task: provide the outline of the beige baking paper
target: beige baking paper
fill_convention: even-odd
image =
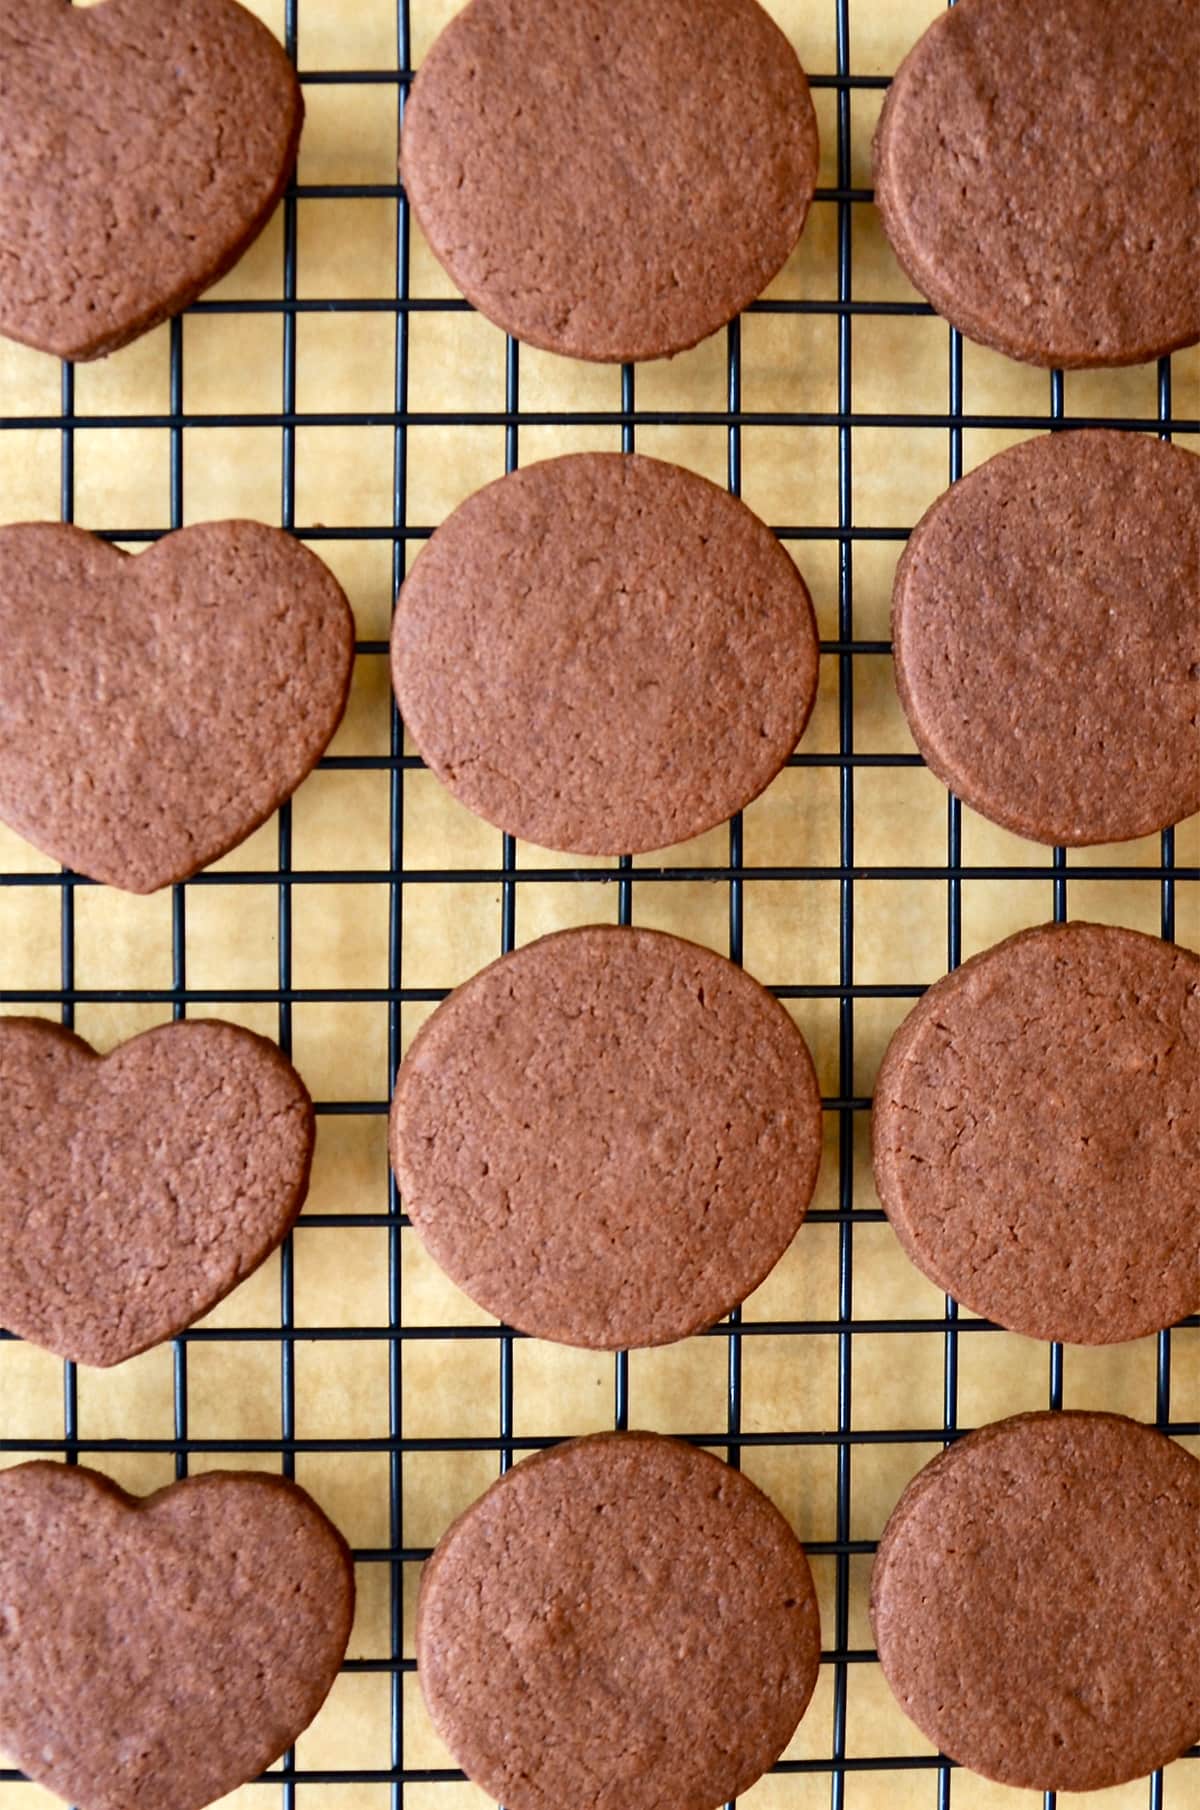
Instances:
[[[292,807],[293,984],[300,989],[383,989],[388,979],[389,774],[325,769],[306,781]],[[203,416],[278,412],[282,394],[283,317],[267,312],[188,315],[182,326],[184,520],[243,515],[280,522],[281,428],[203,426]],[[267,875],[261,882],[186,888],[186,983],[219,996],[211,1010],[276,1036],[276,1004],[221,1002],[221,991],[277,988],[278,824],[271,823],[217,868]],[[396,295],[396,201],[371,195],[298,201],[298,295],[305,300],[386,300]],[[280,1435],[280,1342],[267,1338],[188,1345],[187,1378],[191,1471],[230,1463],[221,1441]],[[298,314],[296,408],[302,415],[390,413],[396,384],[394,315],[368,310]],[[297,427],[295,513],[301,527],[392,524],[393,429],[364,423]],[[170,430],[136,425],[75,432],[75,518],[88,528],[143,529],[170,525]],[[947,883],[923,878],[854,883],[854,978],[861,983],[930,983],[947,965]],[[393,185],[398,88],[391,81],[307,85],[302,185]],[[745,883],[745,963],[765,983],[838,982],[838,884],[803,878]],[[387,1229],[308,1225],[295,1233],[295,1322],[299,1328],[387,1327]],[[402,980],[406,987],[451,987],[500,952],[499,886],[455,880],[403,888]],[[413,412],[500,411],[505,405],[505,338],[476,313],[416,312],[409,317],[408,402]],[[295,1431],[301,1440],[385,1439],[389,1428],[388,1345],[381,1338],[295,1345]],[[429,1340],[403,1346],[399,1420],[408,1437],[498,1434],[498,1342]],[[76,892],[76,986],[96,990],[171,986],[171,900],[84,886]],[[948,407],[948,328],[935,318],[852,318],[852,409],[941,415]],[[742,321],[742,391],[747,412],[836,409],[836,317],[755,313]],[[294,1058],[318,1102],[385,1102],[389,1087],[386,1003],[321,1001],[293,1006]],[[823,1332],[743,1340],[743,1423],[746,1430],[835,1428],[839,1341]],[[747,426],[741,436],[744,497],[771,523],[837,525],[837,429]],[[938,866],[946,860],[947,796],[925,769],[853,768],[856,864]],[[909,527],[949,479],[947,430],[860,426],[852,432],[853,522]],[[872,1331],[851,1338],[854,1428],[941,1427],[944,1338]],[[522,1340],[513,1353],[516,1436],[576,1434],[612,1424],[613,1360]],[[726,1341],[703,1337],[629,1359],[631,1422],[669,1432],[722,1433],[726,1425]],[[748,865],[823,867],[839,862],[838,774],[833,767],[786,771],[744,815]],[[505,465],[502,426],[420,425],[408,432],[406,520],[428,528]],[[78,1373],[78,1430],[82,1440],[173,1438],[173,1355],[164,1347],[107,1373]],[[344,1674],[295,1755],[305,1773],[390,1767],[389,1675]],[[381,1214],[387,1207],[384,1116],[322,1116],[309,1214]],[[392,0],[299,0],[300,70],[395,70],[397,12]],[[1048,1350],[1013,1335],[960,1336],[958,1413],[964,1426],[1047,1402]],[[498,869],[502,842],[420,770],[403,774],[403,860],[409,869]],[[388,1455],[301,1451],[295,1470],[360,1550],[388,1548]],[[495,1451],[407,1453],[402,1462],[403,1545],[425,1548],[497,1472]],[[61,987],[59,889],[0,887],[0,989]],[[745,1309],[748,1320],[838,1318],[838,1227],[811,1224]],[[872,1321],[943,1314],[943,1299],[905,1260],[885,1223],[853,1227],[853,1314]],[[742,1461],[810,1540],[836,1537],[834,1448],[765,1446],[746,1449]],[[77,414],[139,417],[168,412],[168,328],[77,374]],[[1093,879],[1092,869],[1157,863],[1157,840],[1069,855],[1068,912],[1156,932],[1161,892],[1154,881]],[[63,1366],[28,1346],[0,1342],[0,1431],[7,1440],[62,1438]],[[1065,1353],[1064,1401],[1155,1416],[1155,1343]],[[60,431],[37,424],[0,433],[0,521],[59,516]],[[727,949],[727,883],[654,883],[655,855],[635,862],[633,919]],[[931,1752],[893,1702],[875,1662],[848,1665],[846,1750],[851,1759]],[[724,333],[681,358],[637,369],[637,407],[665,411],[721,410],[727,401]],[[520,406],[528,411],[617,410],[620,373],[521,349]],[[855,74],[890,74],[941,0],[851,0],[850,64]],[[1049,880],[962,882],[963,955],[1053,914]],[[852,1538],[875,1539],[904,1482],[938,1445],[882,1442],[852,1447]],[[612,865],[597,861],[594,885],[535,881],[517,888],[517,941],[571,923],[616,919]],[[380,540],[315,542],[348,588],[363,640],[387,636],[392,545]],[[965,345],[964,398],[968,413],[1050,413],[1048,376]],[[885,655],[853,658],[853,747],[866,753],[912,750]],[[487,1321],[402,1232],[403,1321],[448,1327]],[[362,654],[336,755],[386,755],[390,743],[386,658]],[[61,404],[58,362],[0,341],[0,415],[54,418]],[[835,298],[837,203],[821,201],[772,295]],[[1067,374],[1067,414],[1154,416],[1156,371]],[[897,542],[858,541],[853,548],[853,635],[884,639]],[[854,298],[911,299],[868,204],[851,207]],[[934,1807],[937,1773],[883,1768],[847,1774],[846,1810]],[[767,0],[812,73],[836,70],[835,0]],[[721,427],[643,426],[636,447],[726,480],[726,435]],[[283,214],[215,293],[233,300],[282,295]],[[281,1287],[276,1259],[209,1316],[210,1328],[278,1328]],[[868,998],[854,1008],[855,1096],[869,1095],[878,1058],[907,1002]],[[362,1561],[354,1657],[388,1657],[389,1566]],[[964,863],[1046,868],[1048,854],[965,812]],[[830,1803],[829,1771],[766,1778],[741,1801],[751,1810],[810,1810]],[[102,1048],[169,1015],[169,1005],[80,1004],[76,1028]],[[579,448],[619,448],[618,426],[521,427],[520,462]],[[836,541],[793,542],[829,639],[837,633]],[[450,1766],[410,1676],[404,1677],[403,1764],[412,1770]],[[836,1001],[797,1002],[828,1096],[840,1094]],[[1200,1419],[1200,1330],[1173,1335],[1172,1418]],[[828,1665],[788,1756],[826,1762],[831,1754],[834,1669]],[[388,1784],[300,1783],[298,1810],[386,1810]],[[170,1454],[111,1451],[92,1460],[137,1492],[172,1479]],[[441,1781],[405,1785],[403,1810],[481,1810],[487,1799],[469,1784]],[[953,1774],[954,1810],[1032,1810],[1042,1799]],[[828,655],[806,751],[838,750],[838,658]],[[878,89],[851,93],[852,185],[866,188]],[[458,0],[412,0],[413,60],[418,63]],[[414,229],[409,283],[416,298],[455,293]],[[850,1559],[850,1649],[867,1649],[867,1555]],[[1200,1763],[1181,1761],[1166,1774],[1167,1810],[1200,1810]],[[1175,414],[1200,413],[1200,360],[1194,352],[1173,359]],[[835,93],[816,92],[825,186],[837,183]],[[665,858],[704,869],[728,862],[728,834],[719,829]],[[0,829],[0,872],[48,873],[53,865]],[[873,1207],[865,1113],[856,1114],[855,1204]],[[1021,434],[971,427],[962,436],[967,468]],[[1178,886],[1177,935],[1200,946],[1198,888]],[[34,1810],[55,1801],[35,1786],[0,1784],[0,1810]],[[816,1557],[827,1647],[834,1643],[834,1559]],[[1093,1797],[1092,1810],[1135,1810],[1149,1801],[1145,1782]],[[282,1788],[256,1783],[226,1800],[252,1810],[277,1810]],[[817,1205],[837,1203],[835,1114]],[[1200,863],[1200,819],[1177,832],[1178,863]],[[554,870],[575,863],[522,846],[519,863]],[[406,1653],[419,1566],[405,1565]],[[252,0],[281,36],[284,0]],[[361,876],[332,886],[303,883],[313,869]],[[405,1040],[432,1008],[403,1007]]]

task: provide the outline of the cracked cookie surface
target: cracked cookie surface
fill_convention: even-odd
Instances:
[[[0,527],[0,818],[57,861],[104,883],[142,894],[187,878],[241,842],[276,810],[315,766],[340,722],[349,688],[354,646],[354,622],[341,588],[322,562],[288,534],[254,521],[205,522],[170,534],[133,558],[83,530],[57,523]]]
[[[1113,5],[1110,0],[961,0],[935,19],[900,66],[887,96],[874,143],[875,196],[890,243],[907,277],[945,318],[974,340],[1036,365],[1073,368],[1130,364],[1154,358],[1200,339],[1200,288],[1194,279],[1200,246],[1194,175],[1200,162],[1200,11],[1191,0],[1138,0],[1137,5]]]
[[[464,804],[497,826],[541,846],[595,855],[642,852],[682,842],[724,821],[765,789],[791,754],[808,720],[818,684],[818,640],[811,600],[796,566],[769,529],[735,498],[689,471],[641,456],[597,453],[550,459],[504,477],[472,496],[437,530],[400,589],[391,642],[392,680],[405,722],[428,764]]]
[[[1166,1765],[1200,1738],[1200,1466],[1182,1446],[1150,1428],[1113,1414],[1070,1411],[1018,1415],[968,1434],[919,1472],[899,1500],[880,1542],[871,1580],[871,1621],[884,1673],[901,1706],[936,1747],[963,1765],[1012,1787],[1077,1792],[1117,1785]]]
[[[400,171],[415,214],[440,261],[469,300],[503,329],[535,346],[581,358],[614,361],[656,358],[688,348],[733,318],[780,271],[800,235],[818,174],[817,126],[805,77],[789,41],[754,0],[473,0],[442,32],[417,75],[405,114]]]
[[[277,1247],[295,1222],[307,1190],[314,1138],[313,1106],[301,1080],[276,1045],[236,1025],[194,1019],[159,1027],[131,1039],[103,1058],[64,1027],[38,1019],[0,1018],[0,1283],[0,1325],[66,1358],[98,1366],[114,1365],[176,1334],[206,1313]]]
[[[1200,1306],[1200,957],[1186,949],[1126,929],[1076,922],[1026,930],[977,956],[930,988],[892,1039],[877,1080],[872,1116],[876,1186],[889,1219],[909,1257],[932,1281],[977,1313],[1030,1337],[1092,1345],[1134,1339],[1172,1324]]]
[[[473,1781],[515,1810],[708,1810],[745,1791],[779,1756],[809,1702],[820,1665],[820,1631],[816,1596],[806,1556],[782,1515],[749,1479],[702,1450],[651,1433],[617,1433],[571,1441],[523,1461],[491,1487],[445,1534],[423,1576],[417,1616],[418,1675],[434,1722]]]
[[[458,988],[421,1029],[401,1067],[392,1107],[391,1152],[405,1207],[427,1248],[452,1279],[487,1310],[528,1334],[598,1349],[665,1344],[714,1323],[762,1282],[802,1223],[815,1183],[821,1148],[821,1101],[807,1045],[781,1005],[743,971],[713,952],[662,933],[615,926],[557,932],[504,957]]]
[[[335,1680],[349,1638],[354,1606],[354,1566],[344,1540],[305,1491],[279,1476],[216,1471],[182,1481],[141,1499],[130,1497],[106,1476],[80,1466],[35,1462],[0,1474],[0,1748],[39,1783],[86,1810],[195,1810],[254,1778],[282,1754],[314,1717]]]
[[[299,82],[282,47],[262,23],[234,0],[114,0],[84,9],[53,0],[0,0],[0,333],[63,358],[86,360],[111,352],[183,308],[231,267],[270,217],[295,162],[303,112]]]

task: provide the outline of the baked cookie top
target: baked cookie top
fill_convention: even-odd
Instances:
[[[656,358],[690,347],[725,323],[759,294],[784,264],[800,235],[817,178],[817,127],[805,76],[785,36],[753,0],[472,0],[443,31],[417,75],[404,118],[400,171],[413,209],[436,255],[469,300],[507,332],[536,346],[586,359],[617,361]]]
[[[778,1758],[810,1699],[820,1662],[817,1600],[805,1553],[781,1514],[747,1478],[707,1453],[655,1434],[631,1432],[576,1440],[525,1460],[500,1479],[447,1531],[424,1573],[417,1615],[418,1672],[431,1716],[470,1778],[513,1810],[663,1810],[709,1810],[746,1790]]]
[[[1165,1327],[1200,1307],[1200,957],[1186,949],[1126,929],[1074,922],[1026,930],[977,956],[930,988],[894,1036],[876,1082],[873,1116],[874,1173],[884,1209],[909,1256],[927,1276],[974,1311],[1031,1337],[1094,1345],[1132,1339]]]
[[[871,1619],[884,1674],[902,1707],[941,1752],[989,1778],[1026,1789],[1084,1791],[1112,1786],[1154,1771],[1200,1738],[1200,1465],[1184,1448],[1150,1428],[1115,1415],[1069,1411],[1019,1415],[968,1434],[919,1472],[896,1505],[879,1546],[871,1582]]]
[[[354,1609],[354,1567],[344,1540],[305,1491],[280,1476],[218,1471],[187,1479],[139,1500],[129,1496],[107,1477],[82,1467],[37,1462],[0,1473],[0,1748],[34,1780],[88,1810],[196,1810],[252,1779],[275,1761],[314,1717],[333,1684],[348,1642]]]
[[[1130,839],[1164,828],[1200,809],[1200,457],[1147,435],[1106,429],[1039,436],[1001,452],[968,474],[933,504],[915,528],[897,569],[891,613],[897,686],[915,741],[931,769],[970,806],[1012,831],[1037,841],[1078,846]]]
[[[73,1032],[41,1019],[0,1017],[0,1285],[0,1325],[68,1359],[101,1366],[116,1364],[182,1331],[212,1308],[277,1247],[294,1224],[307,1190],[316,1127],[312,1103],[299,1076],[276,1045],[237,1025],[200,1018],[162,1025],[132,1038],[103,1058]]]
[[[401,1068],[392,1105],[391,1152],[405,1207],[424,1243],[454,1281],[497,1318],[536,1336],[599,1349],[665,1344],[717,1321],[763,1280],[802,1223],[814,1187],[821,1149],[821,1104],[808,1047],[782,1006],[748,975],[716,953],[662,933],[613,926],[557,932],[500,959],[458,989],[420,1030]]]
[[[187,305],[229,269],[262,228],[285,187],[296,157],[303,113],[300,85],[284,49],[261,22],[234,0],[110,0],[82,9],[54,0],[8,0],[0,16],[0,333],[61,357],[82,360],[111,352]]]
[[[1120,365],[1148,360],[1200,339],[1200,237],[1194,188],[1200,157],[1200,11],[1191,0],[1143,0],[1120,6],[1109,0],[963,0],[935,19],[896,72],[875,137],[875,194],[887,235],[905,273],[937,310],[969,337],[1035,365],[1069,367]]]
[[[269,817],[315,766],[339,724],[348,694],[354,647],[354,621],[341,588],[324,564],[290,535],[254,521],[206,522],[172,533],[135,557],[72,525],[36,524],[0,527],[0,817],[54,859],[97,880],[142,894],[189,877],[240,842]]]
[[[391,642],[393,683],[406,726],[429,765],[466,806],[514,835],[556,849],[595,854],[639,852],[681,842],[724,821],[763,790],[791,754],[812,710],[818,678],[818,640],[811,600],[796,566],[773,534],[740,501],[706,480],[670,464],[634,455],[587,453],[537,463],[488,485],[456,510],[422,551],[400,591]]]

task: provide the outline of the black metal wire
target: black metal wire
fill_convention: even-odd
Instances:
[[[183,883],[172,886],[172,1018],[177,1021],[185,1017],[187,1009],[186,914],[186,891]],[[180,1448],[175,1455],[174,1469],[177,1481],[187,1475],[188,1385],[186,1344],[178,1338],[172,1342],[172,1385],[174,1429]],[[172,532],[183,526],[184,470],[184,440],[182,426],[171,426],[169,442],[169,521]],[[172,416],[181,415],[183,407],[183,321],[177,317],[170,322],[169,397]]]
[[[614,1355],[613,1422],[615,1432],[629,1429],[630,1399],[629,1356],[627,1351],[619,1351]],[[636,450],[635,440],[634,405],[636,378],[634,365],[626,362],[621,369],[621,406],[623,417],[621,428],[621,452],[632,455]],[[633,863],[631,854],[619,857],[618,874],[617,922],[620,927],[631,927],[633,914]]]
[[[74,521],[74,369],[64,363],[61,384],[62,426],[60,460],[60,509],[63,522],[69,523]],[[75,971],[75,919],[73,894],[64,886],[60,896],[60,939],[63,992],[61,1002],[61,1021],[68,1028],[73,1028],[75,1019],[74,981]],[[64,1460],[70,1465],[78,1461],[78,1382],[76,1365],[68,1360],[63,1367]]]
[[[513,1336],[510,1328],[501,1327],[499,1378],[499,1408],[501,1447],[501,1473],[506,1472],[513,1463],[512,1442],[514,1427],[514,1377]],[[516,839],[507,833],[502,836],[502,864],[500,946],[501,955],[511,953],[516,946]],[[506,411],[511,419],[505,431],[505,472],[511,473],[518,469],[519,455],[517,418],[519,401],[519,343],[510,336],[506,341]]]
[[[852,655],[838,654],[839,794],[840,877],[839,980],[839,1092],[845,1097],[854,1093],[854,770],[849,761],[854,742]],[[850,1540],[852,1455],[848,1439],[852,1429],[853,1224],[849,1215],[854,1203],[854,1119],[848,1112],[838,1109],[838,1200],[845,1217],[838,1231],[837,1429],[841,1437],[836,1450],[836,1538],[840,1544]],[[851,410],[852,406],[852,316],[846,308],[837,316],[838,527],[848,533],[853,515]],[[844,1658],[835,1661],[831,1764],[831,1810],[845,1810],[849,1679]],[[847,537],[839,543],[838,586],[838,638],[845,643],[853,639],[853,544]],[[853,275],[851,203],[837,201],[837,295],[840,303],[850,302]],[[835,1647],[843,1651],[848,1645],[851,1581],[848,1553],[840,1552],[835,1561]],[[851,111],[849,90],[843,85],[836,91],[838,184],[849,184],[851,164]],[[836,59],[839,78],[848,76],[850,59],[850,0],[836,0]]]
[[[290,1059],[292,1052],[292,889],[283,881],[292,864],[292,807],[285,801],[278,813],[277,861],[280,879],[277,889],[279,988],[278,1037],[281,1050]],[[280,1432],[282,1442],[296,1438],[294,1342],[285,1336],[280,1345]],[[293,182],[283,200],[283,293],[285,301],[295,298],[297,282],[297,203]],[[295,426],[284,425],[281,436],[281,527],[295,530]],[[283,316],[282,409],[285,416],[294,414],[296,406],[296,314],[288,310]],[[294,1237],[289,1233],[280,1250],[280,1327],[285,1334],[294,1328]],[[285,48],[294,65],[298,55],[298,0],[284,0]],[[282,1810],[295,1810],[296,1788],[294,1780],[285,1776],[281,1798]],[[295,1455],[284,1449],[279,1465],[284,1476],[295,1479]],[[295,1771],[295,1749],[291,1746],[281,1758],[284,1775]]]
[[[1049,884],[1055,918],[1067,916],[1070,863],[1063,848],[1026,867],[964,861],[961,804],[948,799],[945,864],[861,864],[856,860],[855,783],[859,770],[920,767],[919,756],[856,749],[854,735],[855,660],[890,653],[890,642],[855,635],[854,548],[904,540],[909,530],[854,522],[853,430],[874,427],[948,434],[948,480],[962,475],[964,430],[1118,426],[1168,437],[1200,425],[1175,416],[1170,358],[1159,362],[1156,415],[1115,417],[1067,411],[1063,373],[1051,374],[1047,413],[983,414],[964,410],[962,338],[951,329],[945,413],[855,411],[851,381],[853,322],[874,317],[930,318],[926,303],[864,301],[853,294],[854,214],[872,195],[852,182],[851,105],[853,94],[886,88],[886,78],[851,73],[851,0],[835,0],[836,71],[809,79],[833,95],[837,124],[837,181],[817,194],[837,215],[837,294],[829,299],[762,298],[749,314],[824,315],[837,322],[837,400],[833,411],[746,410],[742,391],[742,323],[728,328],[724,410],[640,409],[634,367],[623,366],[616,410],[522,409],[519,346],[507,341],[504,409],[451,413],[409,408],[410,322],[422,312],[466,312],[466,302],[410,294],[410,215],[398,184],[291,184],[284,201],[281,295],[263,300],[201,299],[194,315],[278,315],[283,353],[279,411],[211,414],[184,408],[185,320],[171,324],[168,412],[78,414],[74,368],[63,366],[59,414],[0,416],[0,431],[53,427],[60,433],[61,519],[74,519],[76,431],[148,427],[168,430],[170,528],[184,522],[186,434],[210,427],[268,427],[281,433],[281,524],[307,541],[390,543],[395,587],[403,580],[406,549],[433,531],[407,518],[409,427],[482,425],[504,428],[505,470],[517,469],[524,426],[602,426],[633,453],[639,427],[677,425],[725,430],[729,491],[741,494],[743,431],[760,426],[825,426],[837,434],[837,521],[775,524],[783,541],[834,543],[838,561],[837,634],[820,645],[838,675],[838,750],[793,755],[790,766],[838,772],[840,849],[836,863],[798,867],[746,863],[741,816],[730,822],[725,864],[646,867],[623,855],[608,868],[554,868],[519,858],[516,842],[503,837],[500,867],[419,869],[405,864],[404,777],[424,764],[404,751],[403,728],[393,708],[389,754],[326,757],[323,770],[387,772],[390,864],[385,871],[296,868],[288,806],[280,812],[275,869],[203,874],[172,890],[170,987],[82,987],[76,982],[76,891],[93,883],[73,874],[0,874],[0,888],[58,887],[62,985],[0,991],[0,1005],[56,1008],[67,1026],[81,1004],[167,1005],[178,1019],[193,1009],[259,1003],[276,1007],[280,1047],[291,1051],[294,1007],[328,1001],[375,1003],[388,1008],[387,1069],[377,1099],[317,1102],[321,1117],[383,1114],[402,1049],[404,1007],[440,1000],[447,989],[404,983],[402,923],[408,888],[450,883],[494,889],[499,899],[499,951],[517,946],[522,890],[531,885],[612,883],[618,923],[634,922],[634,887],[705,882],[727,888],[729,958],[740,963],[756,885],[832,881],[841,900],[837,983],[775,984],[780,999],[837,1001],[838,1092],[822,1104],[837,1119],[838,1205],[813,1210],[811,1222],[837,1226],[839,1286],[832,1319],[744,1320],[740,1312],[702,1336],[726,1342],[726,1424],[689,1431],[696,1443],[722,1448],[736,1465],[748,1450],[829,1449],[835,1454],[835,1537],[807,1542],[811,1554],[834,1561],[834,1615],[826,1661],[834,1673],[829,1755],[779,1763],[780,1774],[829,1776],[831,1810],[845,1810],[847,1777],[872,1772],[928,1772],[938,1810],[950,1810],[955,1766],[943,1757],[847,1753],[851,1669],[876,1662],[873,1651],[850,1646],[851,1561],[871,1556],[875,1542],[851,1537],[854,1454],[872,1447],[947,1443],[959,1434],[959,1343],[999,1332],[989,1322],[961,1318],[952,1297],[939,1315],[876,1319],[854,1313],[854,1228],[882,1222],[880,1209],[855,1203],[854,1134],[871,1101],[856,1093],[855,1010],[862,1001],[916,999],[921,984],[864,982],[855,977],[855,886],[865,881],[926,881],[945,898],[947,969],[961,961],[963,881]],[[288,1476],[305,1454],[387,1455],[388,1546],[355,1551],[359,1566],[387,1566],[390,1588],[386,1654],[348,1660],[347,1673],[384,1673],[391,1683],[388,1767],[297,1768],[294,1751],[262,1782],[279,1786],[284,1810],[294,1810],[298,1786],[388,1784],[393,1810],[403,1810],[405,1784],[461,1780],[461,1771],[405,1763],[403,1684],[416,1665],[403,1651],[405,1571],[429,1552],[404,1540],[403,1463],[412,1453],[493,1453],[499,1471],[554,1438],[518,1434],[514,1414],[514,1351],[522,1336],[501,1325],[405,1326],[401,1313],[401,1273],[407,1221],[392,1180],[382,1210],[307,1213],[305,1227],[376,1227],[386,1232],[388,1276],[386,1323],[345,1327],[296,1326],[293,1241],[282,1250],[278,1326],[192,1329],[173,1342],[173,1431],[170,1439],[91,1437],[81,1423],[76,1367],[63,1365],[63,1437],[0,1437],[0,1452],[44,1452],[74,1462],[132,1453],[169,1455],[181,1477],[194,1457],[273,1458]],[[397,228],[394,296],[317,299],[297,296],[297,202],[369,197],[395,199]],[[333,989],[295,985],[291,948],[296,886],[387,887],[389,931],[387,986]],[[392,521],[340,528],[296,521],[296,430],[320,425],[389,426],[394,437]],[[297,409],[297,320],[302,313],[391,314],[395,324],[395,389],[391,413]],[[186,903],[192,887],[270,885],[277,892],[278,986],[207,989],[189,984]],[[498,1406],[496,1435],[417,1437],[404,1431],[401,1382],[404,1348],[426,1342],[491,1341],[497,1346]],[[387,1345],[389,1429],[384,1437],[304,1438],[297,1436],[295,1351],[298,1343]],[[279,1434],[273,1438],[194,1438],[188,1426],[188,1351],[209,1343],[279,1346]],[[836,1415],[832,1428],[748,1430],[744,1423],[743,1348],[762,1337],[833,1340],[837,1358]],[[944,1352],[942,1424],[881,1430],[857,1424],[853,1382],[854,1335],[937,1336]],[[1174,832],[1163,833],[1159,865],[1088,865],[1088,881],[1154,880],[1160,887],[1162,936],[1174,938],[1178,888],[1200,882],[1200,869],[1178,867]],[[396,0],[397,69],[301,71],[305,85],[393,85],[399,123],[412,70],[410,0]],[[1155,1422],[1172,1435],[1200,1437],[1200,1421],[1173,1418],[1171,1332],[1157,1339]],[[613,1426],[627,1428],[631,1415],[629,1354],[614,1356]],[[110,540],[149,544],[163,531],[137,523],[103,530]],[[1048,1401],[1063,1405],[1062,1346],[1050,1348]],[[284,0],[285,47],[296,59],[300,0]],[[1150,1810],[1164,1810],[1163,1777],[1149,1781]],[[359,653],[386,655],[386,641],[359,639]]]
[[[388,1306],[390,1338],[388,1347],[389,1427],[389,1535],[394,1555],[403,1553],[403,1481],[400,1442],[403,1435],[401,1345],[402,1307],[401,1270],[403,1247],[400,1199],[394,1176],[388,1171]],[[393,698],[391,706],[390,745],[395,762],[390,775],[389,992],[387,1089],[389,1094],[401,1059],[402,1013],[400,997],[402,957],[404,800],[402,770],[398,763],[403,751],[403,727]],[[390,1728],[391,1810],[402,1810],[405,1757],[403,1700],[404,1620],[404,1559],[398,1555],[389,1558],[389,1656],[392,1667],[389,1703]],[[410,221],[407,206],[398,204],[396,230],[395,408],[398,419],[407,408],[409,349],[409,315],[402,305],[409,292]],[[393,436],[393,529],[392,594],[396,595],[404,576],[407,510],[407,442],[405,430],[397,424]],[[410,62],[411,26],[409,0],[396,0],[397,57],[402,68]],[[402,128],[406,89],[397,88],[397,143]]]
[[[962,959],[962,882],[955,872],[961,863],[962,831],[962,805],[954,793],[947,793],[947,865],[951,875],[947,883],[947,972],[953,972]],[[944,1446],[950,1443],[958,1429],[958,1304],[948,1293],[944,1298],[947,1323],[943,1348],[943,1404]],[[949,405],[952,418],[961,417],[963,407],[963,350],[961,334],[955,328],[949,328]],[[962,475],[962,426],[952,424],[949,433],[948,478],[953,485]],[[941,1755],[938,1776],[937,1810],[952,1810],[952,1774],[947,1756]]]

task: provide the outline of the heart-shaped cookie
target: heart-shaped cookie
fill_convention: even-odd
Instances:
[[[61,357],[88,360],[112,351],[184,308],[232,266],[268,220],[295,162],[303,114],[300,86],[284,50],[266,27],[234,0],[114,0],[82,9],[54,0],[0,0],[0,333]]]
[[[151,1029],[102,1058],[74,1033],[44,1020],[0,1017],[0,1325],[66,1358],[101,1366],[113,1365],[179,1332],[207,1312],[279,1245],[293,1225],[307,1191],[314,1137],[313,1106],[302,1081],[275,1045],[237,1026],[212,1020],[184,1021]]]
[[[281,1755],[313,1718],[332,1686],[348,1642],[354,1607],[353,1563],[345,1542],[305,1491],[279,1477],[213,1471],[138,1500],[95,1471],[38,1461],[0,1473],[0,1747],[31,1777],[86,1810],[195,1810],[255,1777]]]
[[[186,878],[245,839],[296,789],[327,747],[345,707],[353,658],[354,621],[339,585],[320,560],[287,534],[255,522],[199,524],[171,534],[132,559],[85,531],[56,523],[0,527],[0,818],[57,860],[93,878],[141,894]]]

